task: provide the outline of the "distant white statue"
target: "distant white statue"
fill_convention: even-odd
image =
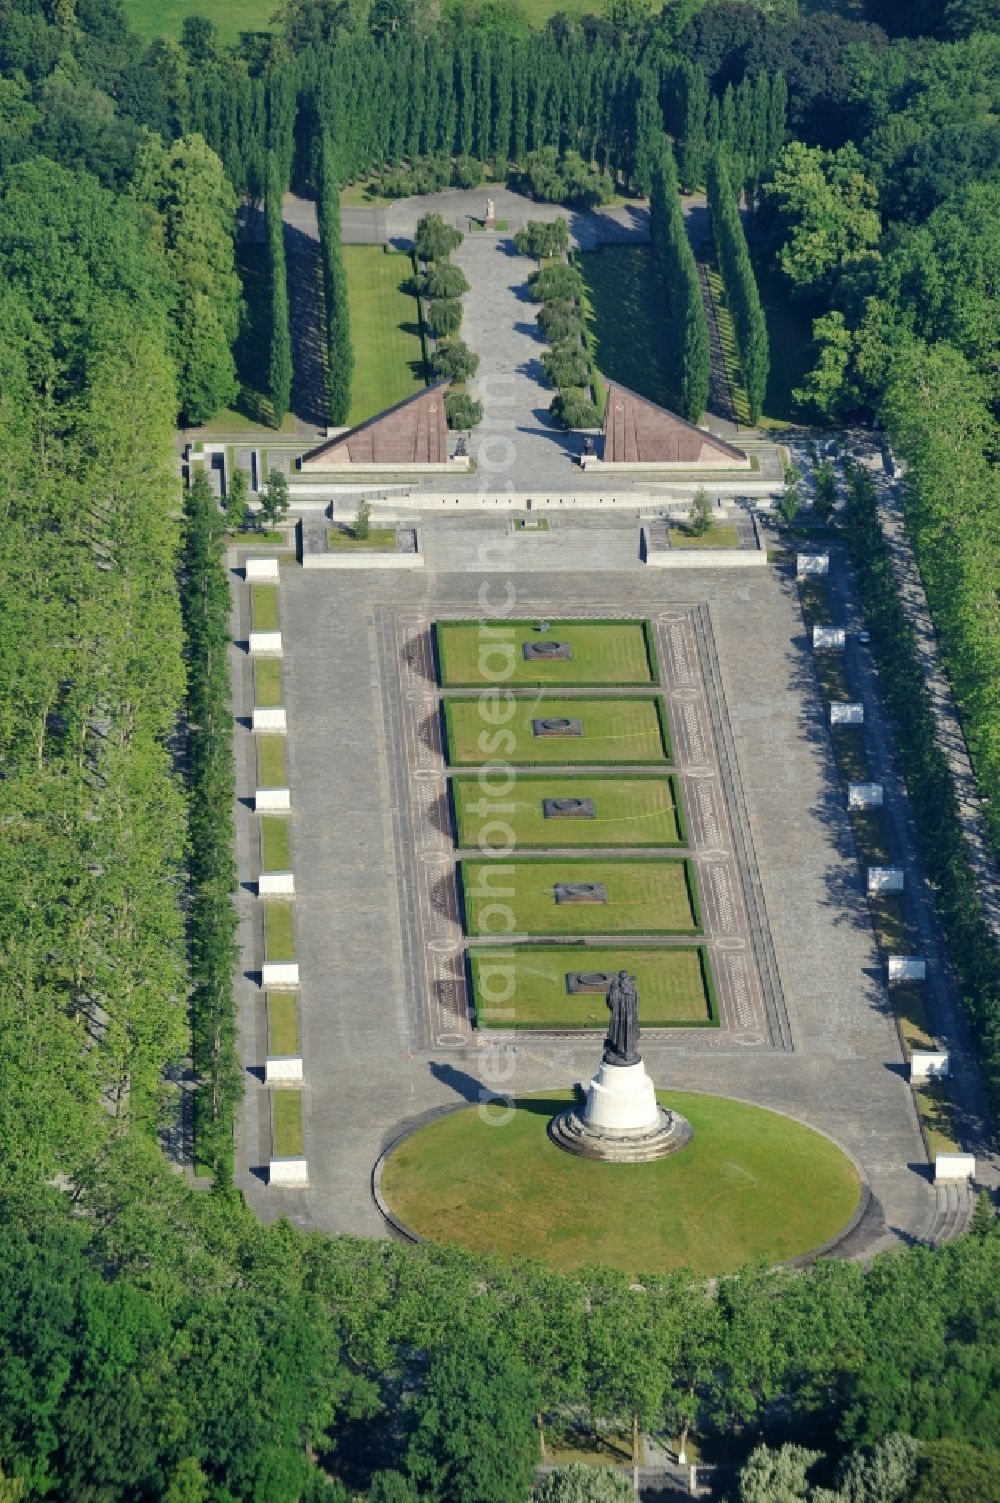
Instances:
[[[491,198],[487,198],[486,205],[486,210],[485,223],[491,223],[495,221],[495,201]]]

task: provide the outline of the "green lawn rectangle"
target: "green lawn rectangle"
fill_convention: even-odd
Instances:
[[[276,992],[267,994],[268,1053],[272,1056],[297,1056],[300,1051],[300,1043],[298,1023],[298,995],[293,992],[284,993]]]
[[[651,685],[659,681],[648,621],[552,620],[544,632],[538,630],[537,620],[485,620],[436,622],[435,633],[441,682],[444,687],[512,686],[571,687]],[[525,659],[524,647],[544,641],[553,641],[567,645],[573,655],[569,658]]]
[[[285,742],[283,737],[275,736],[262,736],[257,738],[257,778],[259,787],[275,788],[286,787]]]
[[[636,978],[642,1028],[718,1026],[718,1013],[708,953],[703,947],[629,946],[525,946],[480,948],[470,952],[470,965],[478,1028],[606,1030],[608,1015],[604,994],[597,992],[570,992],[567,979],[571,973],[628,971]]]
[[[332,550],[343,549],[363,549],[394,550],[397,542],[397,532],[395,527],[370,527],[366,537],[357,538],[350,527],[339,525],[328,529],[327,536],[328,547]]]
[[[254,704],[261,707],[273,707],[282,705],[282,690],[281,665],[279,661],[272,659],[256,659],[254,667]]]
[[[280,901],[270,901],[265,904],[265,952],[268,962],[285,963],[295,960],[295,954],[292,911],[290,903]]]
[[[551,936],[692,934],[701,930],[694,872],[690,862],[674,858],[639,857],[633,859],[554,857],[518,860],[463,860],[458,863],[466,931],[470,936],[493,937],[506,934]],[[604,884],[607,902],[556,903],[555,884],[571,884]]]
[[[252,584],[251,589],[251,616],[253,629],[257,631],[274,631],[279,629],[278,586],[265,584]]]
[[[387,252],[380,246],[345,245],[342,253],[346,273],[354,362],[351,406],[347,422],[354,426],[424,388],[424,367],[417,300],[405,289],[414,272],[409,256]]]
[[[287,871],[291,868],[290,839],[289,828],[287,818],[277,815],[261,817],[261,865],[264,872]]]
[[[534,696],[507,696],[503,689],[473,697],[445,699],[443,706],[449,762],[457,766],[478,765],[498,758],[513,765],[594,766],[659,765],[671,760],[665,702],[657,696],[635,696],[627,698],[556,698],[541,694]],[[547,736],[534,734],[533,721],[541,719],[580,720],[583,735]]]
[[[677,782],[673,776],[603,774],[592,776],[558,776],[521,772],[510,792],[496,796],[472,774],[451,779],[452,803],[459,846],[464,848],[503,849],[512,844],[517,849],[556,849],[576,847],[669,847],[687,843]],[[544,800],[568,798],[590,799],[594,805],[594,816],[585,818],[545,816]]]
[[[303,1149],[302,1092],[298,1089],[286,1089],[271,1091],[272,1148],[274,1157],[300,1157]]]
[[[695,534],[685,527],[669,527],[668,534],[671,547],[681,549],[738,549],[740,545],[738,529],[735,525],[725,524],[713,524],[704,534]]]

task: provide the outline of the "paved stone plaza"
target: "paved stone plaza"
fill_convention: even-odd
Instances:
[[[268,1158],[266,1093],[257,1083],[264,1052],[262,999],[253,978],[262,957],[255,898],[241,893],[245,973],[241,991],[242,1053],[249,1072],[240,1136],[238,1181],[263,1219],[281,1215],[328,1232],[384,1233],[371,1193],[371,1171],[383,1147],[428,1112],[479,1095],[502,1076],[507,1090],[528,1091],[590,1078],[599,1051],[595,1038],[524,1035],[481,1043],[464,1025],[461,995],[436,990],[437,981],[461,974],[450,915],[425,897],[451,868],[450,834],[434,810],[442,775],[425,708],[437,695],[420,654],[421,635],[434,618],[475,614],[648,616],[654,622],[702,884],[713,866],[729,874],[735,928],[715,906],[707,934],[717,956],[744,955],[757,1010],[741,1021],[732,983],[721,1029],[647,1034],[642,1049],[657,1085],[718,1092],[788,1112],[830,1134],[861,1162],[871,1185],[874,1205],[850,1245],[866,1249],[928,1234],[937,1209],[871,927],[793,583],[775,569],[737,576],[721,570],[663,577],[640,565],[636,519],[605,515],[596,528],[560,516],[554,533],[513,537],[500,518],[421,524],[428,565],[418,574],[366,571],[334,576],[284,568],[281,590],[298,959],[300,963],[308,1188],[287,1192],[267,1186],[262,1169]],[[236,736],[240,794],[253,787],[252,738],[241,722]],[[252,872],[253,821],[242,809],[238,827],[241,875]],[[236,650],[237,716],[247,715],[248,665]],[[726,792],[699,816],[698,783]],[[239,587],[235,636],[246,639],[245,590]],[[445,996],[457,1026],[433,1006]]]

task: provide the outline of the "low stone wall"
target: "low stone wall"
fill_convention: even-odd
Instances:
[[[279,577],[279,567],[277,557],[248,557],[245,562],[244,570],[246,582],[277,581]]]
[[[258,787],[255,792],[255,813],[287,812],[290,810],[290,789],[286,787]]]
[[[926,960],[921,956],[889,955],[887,959],[887,978],[888,982],[922,981],[926,979]]]
[[[858,702],[840,701],[842,702],[832,702],[829,707],[830,711],[830,726],[843,725],[861,725],[864,721],[864,705]]]
[[[287,728],[286,709],[281,706],[254,706],[252,713],[252,730],[256,733],[286,734]]]
[[[261,872],[258,879],[258,896],[262,897],[269,896],[290,897],[294,895],[294,874],[290,871],[274,871],[270,872]]]
[[[801,579],[811,575],[826,575],[829,571],[829,555],[824,553],[820,554],[810,554],[798,553],[796,557],[796,578]]]
[[[673,570],[710,569],[739,569],[767,567],[768,562],[766,549],[683,548],[646,550],[645,561],[648,566]]]
[[[269,1162],[269,1183],[274,1186],[293,1187],[304,1187],[308,1185],[308,1166],[305,1157],[287,1158],[278,1158],[272,1157]]]
[[[813,646],[815,650],[842,650],[846,644],[846,632],[843,627],[823,626],[814,626],[813,631]]]
[[[346,551],[340,552],[315,553],[303,554],[302,568],[316,570],[344,569],[355,570],[415,569],[424,567],[424,555],[418,552],[409,553],[371,550]]]
[[[974,1155],[963,1153],[938,1153],[935,1158],[935,1184],[943,1182],[967,1182],[975,1178],[976,1162]]]
[[[928,1050],[920,1050],[911,1052],[910,1063],[910,1081],[917,1081],[941,1078],[948,1075],[950,1062],[948,1053],[944,1051]]]
[[[251,630],[249,634],[248,645],[250,656],[269,656],[280,657],[282,653],[282,638],[280,630],[258,631]]]
[[[576,489],[570,483],[561,491],[512,492],[437,490],[387,486],[383,489],[398,492],[383,499],[377,494],[381,488],[377,479],[337,485],[295,482],[291,488],[292,505],[298,510],[317,510],[339,497],[367,496],[380,516],[382,506],[404,508],[408,514],[417,511],[459,512],[464,511],[495,513],[527,510],[626,510],[660,509],[672,503],[688,506],[702,482],[694,478],[688,483],[666,482],[654,492],[625,487],[618,491],[610,484],[606,490]],[[711,493],[719,497],[772,498],[780,495],[783,482],[734,477],[728,480],[711,476]]]
[[[265,1063],[265,1084],[276,1084],[301,1083],[304,1077],[303,1061],[301,1055],[292,1055],[288,1056],[267,1056]]]
[[[278,989],[299,988],[299,967],[297,962],[274,962],[265,960],[262,965],[261,982],[263,989]]]
[[[869,894],[873,894],[885,892],[900,892],[904,890],[905,876],[903,869],[898,867],[868,867],[867,872],[867,890]]]
[[[884,799],[884,787],[882,783],[849,783],[847,787],[847,798],[848,808],[875,808],[882,807]]]

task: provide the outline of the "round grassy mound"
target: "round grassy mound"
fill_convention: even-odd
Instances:
[[[687,1116],[695,1132],[691,1143],[677,1154],[652,1164],[614,1165],[573,1157],[547,1138],[547,1121],[572,1098],[568,1091],[518,1097],[514,1111],[499,1106],[471,1107],[438,1118],[401,1141],[383,1165],[380,1191],[392,1214],[421,1237],[477,1250],[538,1257],[565,1271],[600,1260],[632,1274],[686,1266],[705,1276],[725,1273],[758,1256],[776,1263],[810,1251],[836,1235],[851,1219],[859,1204],[862,1189],[856,1168],[834,1143],[806,1126],[769,1111],[720,1097],[672,1091],[657,1093],[661,1103]]]

